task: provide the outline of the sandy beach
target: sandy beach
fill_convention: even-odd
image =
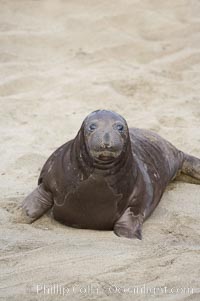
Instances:
[[[32,224],[25,224],[19,217],[19,206],[26,195],[34,189],[42,166],[51,153],[62,144],[75,136],[85,116],[96,109],[112,109],[125,117],[129,126],[151,129],[170,141],[180,149],[200,158],[200,2],[183,0],[171,1],[101,0],[11,1],[1,0],[0,5],[0,187],[0,298],[7,301],[64,300],[76,301],[81,300],[131,300],[200,301],[200,186],[176,181],[169,185],[159,205],[153,214],[144,224],[142,241],[119,238],[110,231],[94,231],[73,229],[62,225],[52,219],[51,214],[47,214]]]

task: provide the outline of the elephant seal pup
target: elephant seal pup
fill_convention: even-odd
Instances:
[[[129,129],[124,118],[118,114],[107,110],[98,110],[87,116],[82,125],[76,137],[63,145],[54,152],[46,162],[41,172],[38,182],[38,186],[24,201],[22,206],[28,216],[32,221],[38,218],[52,207],[55,219],[69,226],[81,228],[104,230],[113,230],[116,235],[131,238],[137,237],[141,240],[141,230],[143,222],[152,212],[158,204],[165,189],[169,182],[181,172],[195,178],[200,182],[200,159],[188,155],[179,150],[155,133],[145,130],[135,128]]]

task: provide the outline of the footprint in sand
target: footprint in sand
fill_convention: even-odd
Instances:
[[[2,215],[5,217],[5,215],[10,222],[18,223],[22,223],[29,224],[33,221],[31,218],[27,217],[25,213],[23,211],[21,206],[23,199],[24,198],[6,198],[5,200],[1,202]]]
[[[159,123],[163,126],[172,128],[179,127],[184,128],[185,126],[185,119],[181,117],[176,117],[165,115],[164,115],[159,118],[158,119]]]
[[[17,158],[16,162],[15,162],[13,167],[17,169],[20,168],[26,168],[27,170],[40,169],[41,169],[41,167],[44,163],[46,161],[46,157],[41,155],[37,153],[30,153],[23,155]]]
[[[132,97],[136,95],[134,94],[141,93],[149,93],[153,91],[153,89],[150,83],[147,81],[143,79],[138,79],[134,80],[114,81],[110,82],[111,87],[117,92],[122,95],[124,95],[128,97]]]

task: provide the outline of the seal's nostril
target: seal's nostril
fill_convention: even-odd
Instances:
[[[104,143],[104,147],[107,149],[111,149],[111,145],[106,143]]]

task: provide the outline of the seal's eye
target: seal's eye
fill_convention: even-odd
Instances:
[[[96,124],[90,124],[89,129],[90,132],[92,132],[97,128]]]
[[[123,132],[124,128],[125,127],[121,124],[117,124],[116,127],[119,132]]]

